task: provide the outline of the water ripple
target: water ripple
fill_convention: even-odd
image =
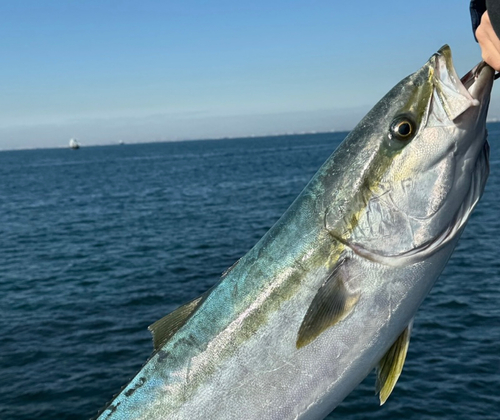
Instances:
[[[276,221],[344,136],[335,134],[236,140],[154,144],[62,150],[43,150],[0,153],[0,234],[0,335],[1,343],[0,419],[89,419],[139,370],[153,348],[146,326],[211,287],[225,270],[249,250]],[[450,263],[417,315],[405,370],[393,394],[382,408],[373,394],[375,377],[371,374],[330,417],[358,420],[373,419],[497,419],[500,405],[500,217],[500,177],[498,170],[500,131],[490,130],[492,149],[492,174],[483,199],[476,210]]]

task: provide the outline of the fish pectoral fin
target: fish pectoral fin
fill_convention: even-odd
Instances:
[[[379,394],[380,405],[384,404],[392,392],[401,374],[408,350],[413,320],[412,320],[406,329],[400,335],[380,361],[376,369],[377,378],[376,383],[376,394]]]
[[[359,299],[360,295],[360,291],[353,291],[349,290],[347,272],[348,259],[341,261],[335,268],[333,272],[319,289],[307,311],[298,332],[296,347],[300,348],[307,345],[320,335],[323,331],[344,319],[352,310]]]
[[[181,306],[169,314],[150,325],[148,329],[152,334],[154,350],[158,350],[166,341],[174,335],[177,330],[183,326],[186,321],[199,306],[208,293],[204,293],[203,295]]]

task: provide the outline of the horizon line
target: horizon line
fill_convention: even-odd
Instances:
[[[243,136],[226,136],[203,138],[190,138],[167,140],[156,140],[140,141],[126,142],[116,141],[108,143],[85,144],[79,141],[80,148],[101,147],[113,146],[130,145],[165,143],[172,143],[194,141],[208,141],[231,140],[256,139],[270,137],[277,137],[315,135],[334,134],[348,133],[353,130],[339,130],[317,131],[312,130],[307,132],[290,132],[276,133],[261,135],[262,134],[257,135],[251,134]],[[46,150],[53,149],[57,150],[62,149],[70,149],[69,145],[61,146],[50,146],[10,148],[2,149],[0,147],[0,152],[37,150]]]

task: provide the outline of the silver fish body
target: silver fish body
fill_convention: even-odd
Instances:
[[[139,373],[101,413],[98,420],[161,419],[323,419],[377,366],[380,400],[385,403],[401,371],[415,313],[446,264],[471,212],[481,196],[488,174],[488,151],[485,124],[494,71],[484,64],[479,65],[460,81],[453,67],[450,50],[445,46],[420,69],[396,85],[366,116],[325,163],[283,216],[252,249],[224,274],[220,282],[208,292],[152,325],[156,351]]]

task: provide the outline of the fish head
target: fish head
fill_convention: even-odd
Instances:
[[[352,229],[351,242],[373,259],[377,259],[399,265],[408,263],[417,254],[422,256],[441,247],[453,238],[458,237],[472,210],[482,194],[489,171],[488,162],[488,145],[486,139],[486,119],[490,95],[494,77],[494,70],[484,63],[479,64],[461,80],[454,69],[450,47],[444,46],[421,68],[394,87],[365,118],[357,129],[366,130],[370,126],[372,150],[377,149],[365,165],[363,185],[368,192],[362,196],[363,209],[356,218],[356,227]]]

